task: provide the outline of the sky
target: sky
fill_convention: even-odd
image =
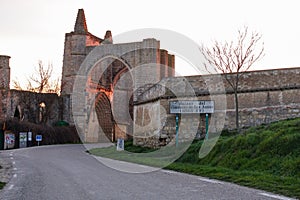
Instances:
[[[253,66],[251,70],[295,67],[300,67],[300,28],[299,24],[300,14],[297,0],[274,1],[262,0],[191,0],[187,1],[153,0],[149,1],[133,0],[112,0],[106,1],[91,0],[0,0],[0,55],[7,55],[11,57],[10,62],[12,80],[18,79],[22,81],[33,73],[40,59],[46,65],[52,63],[54,70],[53,76],[60,76],[62,65],[65,34],[73,31],[78,8],[84,8],[89,32],[103,39],[106,30],[111,30],[113,36],[136,29],[147,28],[159,28],[174,31],[184,35],[200,45],[202,44],[209,46],[213,40],[224,41],[235,40],[238,30],[247,25],[250,31],[256,31],[262,34],[265,48],[265,56]],[[175,69],[182,75],[190,75],[196,73],[186,62],[178,62]]]

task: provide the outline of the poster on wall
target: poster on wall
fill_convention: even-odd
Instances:
[[[19,148],[26,148],[27,146],[27,132],[20,132],[19,135]]]
[[[5,143],[4,144],[4,149],[10,149],[15,148],[15,134],[10,131],[5,131],[4,134]]]

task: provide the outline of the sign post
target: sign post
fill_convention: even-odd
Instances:
[[[117,151],[124,151],[124,139],[122,138],[118,138],[117,141]]]
[[[205,136],[207,140],[208,138],[209,118],[209,114],[214,112],[214,101],[208,100],[184,100],[180,101],[173,101],[169,102],[170,112],[170,114],[176,114],[176,148],[178,145],[178,121],[179,115],[177,114],[195,114],[193,113],[205,114],[206,121],[205,124]]]
[[[32,133],[30,130],[28,133],[28,146],[30,147],[32,144]]]
[[[208,119],[208,115],[206,112],[206,134],[205,132],[206,136],[206,139],[208,139],[208,130],[209,122],[208,124],[209,117]]]
[[[39,144],[42,140],[42,135],[36,135],[36,140],[38,143],[38,147],[39,145]]]
[[[178,124],[179,118],[178,114],[176,114],[176,147],[178,147],[178,128],[179,128]]]

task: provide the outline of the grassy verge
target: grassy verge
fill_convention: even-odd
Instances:
[[[198,153],[203,141],[195,141],[180,158],[164,168],[192,174],[199,175],[236,183],[241,185],[248,186],[292,197],[300,198],[300,119],[294,119],[292,120],[287,120],[267,125],[249,129],[242,135],[237,135],[221,136],[214,148],[205,158],[199,160]],[[90,151],[93,154],[106,157],[154,166],[158,166],[160,162],[159,158],[155,158],[140,156],[126,152],[117,152],[114,147],[100,149],[94,149]],[[155,150],[151,149],[133,146],[131,142],[125,143],[125,149],[130,152],[144,153],[148,153]],[[169,148],[169,152],[176,151],[176,149]]]
[[[7,183],[0,182],[0,189],[2,189],[6,184]]]
[[[7,184],[5,183],[0,181],[0,190]],[[0,169],[2,169],[2,166],[0,164]]]

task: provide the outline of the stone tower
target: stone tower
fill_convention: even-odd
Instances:
[[[67,32],[65,36],[64,53],[62,75],[62,84],[61,95],[69,95],[72,93],[74,81],[81,64],[88,54],[97,46],[109,44],[113,44],[112,35],[111,31],[107,30],[104,36],[104,40],[90,33],[87,26],[85,15],[83,9],[79,9],[78,12],[73,32],[68,33]],[[153,58],[144,58],[139,58],[140,62],[139,64],[146,62],[146,61],[164,65],[169,66],[169,69],[160,69],[157,74],[158,81],[165,77],[174,76],[175,73],[174,68],[175,68],[174,55],[170,55],[166,50],[160,50],[160,42],[154,39],[146,39],[142,42],[132,43],[128,43],[128,45],[135,46],[142,46],[145,48],[145,52],[148,51],[147,48],[154,48],[155,54],[153,54]],[[121,48],[122,44],[114,44],[113,46],[117,50]],[[134,58],[131,56],[130,60],[137,60],[135,52]],[[139,63],[137,61],[132,65],[136,65]]]
[[[126,43],[113,44],[112,34],[110,30],[106,31],[103,39],[99,38],[88,31],[85,15],[83,9],[79,9],[73,31],[65,34],[65,41],[62,76],[62,88],[61,92],[62,100],[62,112],[63,120],[73,123],[73,118],[77,121],[83,122],[78,126],[84,129],[79,131],[84,141],[93,142],[101,141],[102,134],[96,127],[97,121],[88,119],[97,119],[105,135],[112,140],[122,135],[127,134],[132,132],[133,109],[133,103],[138,95],[154,84],[160,81],[162,78],[174,76],[175,68],[174,55],[170,55],[166,50],[160,49],[160,41],[153,38],[148,38],[141,41]],[[76,86],[76,91],[73,96],[73,86],[79,72],[82,79],[82,84],[88,86],[81,91],[81,86]],[[85,70],[80,72],[80,66],[86,58]],[[77,93],[84,95],[84,99],[76,97]],[[87,122],[94,122],[90,124],[84,124]],[[91,115],[95,110],[96,114]],[[92,60],[93,63],[87,62]],[[94,101],[93,96],[96,97]],[[81,107],[77,109],[81,105]]]
[[[61,95],[68,95],[72,93],[73,85],[77,72],[81,64],[89,52],[96,46],[100,45],[104,40],[95,36],[88,32],[85,15],[83,9],[79,9],[74,27],[74,31],[70,32],[71,33],[66,33],[65,37],[64,56],[63,61],[62,80],[62,84]]]
[[[0,55],[0,90],[9,90],[10,86],[10,72],[9,61],[10,57],[8,56],[6,56]]]
[[[61,111],[63,119],[67,121],[72,122],[71,115],[70,117],[71,110],[71,106],[70,95],[72,94],[73,86],[76,76],[77,72],[79,69],[81,64],[85,58],[94,47],[99,45],[105,40],[100,38],[99,38],[92,34],[88,32],[88,28],[86,22],[85,14],[83,9],[79,9],[78,12],[74,28],[74,31],[65,34],[64,53],[63,61],[62,78],[61,87],[62,105],[62,111]],[[111,32],[107,31],[106,36]]]
[[[9,61],[10,57],[8,56],[6,56],[0,55],[0,120],[2,120],[6,118],[7,110],[7,103],[9,95],[10,83],[10,72]]]

